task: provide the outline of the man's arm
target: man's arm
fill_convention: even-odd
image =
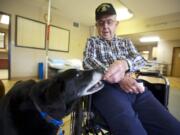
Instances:
[[[126,56],[126,59],[128,63],[130,71],[131,71],[133,72],[138,70],[146,64],[147,62],[139,53],[134,46],[131,40],[127,39],[125,39],[125,45],[127,49],[128,53],[128,56]]]
[[[138,52],[131,41],[128,39],[123,39],[123,41],[121,40],[122,43],[124,43],[124,48],[119,52],[120,58],[112,64],[111,64],[106,73],[104,77],[104,79],[111,83],[117,83],[122,80],[124,76],[127,71],[133,72],[138,70],[147,63],[146,62],[146,61]],[[122,53],[124,54],[122,57]]]
[[[127,71],[131,71],[131,72],[135,71],[139,69],[146,64],[146,60],[139,54],[130,40],[126,40],[125,44],[126,46],[127,52],[128,50],[128,55],[123,57],[125,58],[117,61],[116,61],[111,65],[110,66],[104,77],[104,80],[106,80],[111,83],[119,83],[119,84],[123,90],[128,93],[140,93],[144,92],[144,88],[142,84],[139,83],[133,78],[129,75],[131,73],[127,73]]]
[[[89,40],[88,38],[86,45],[84,53],[83,64],[84,69],[101,69],[102,71],[106,71],[107,69],[107,67],[101,63],[101,62],[96,59],[97,55],[96,57],[96,49],[94,40],[91,38]]]
[[[146,64],[146,61],[138,52],[131,41],[132,40],[126,39],[125,40],[125,44],[128,52],[128,56],[126,56],[126,60],[128,64],[129,68],[129,71],[132,72],[136,71],[138,70]],[[131,75],[131,73],[126,73],[123,79],[122,78],[119,82],[120,87],[126,92],[129,93],[134,93],[138,94],[139,93],[143,93],[145,89],[142,83],[138,83]]]

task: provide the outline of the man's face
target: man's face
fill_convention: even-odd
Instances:
[[[107,40],[110,40],[114,37],[116,29],[118,25],[118,22],[116,20],[116,15],[110,15],[106,16],[103,16],[101,19],[97,20],[96,25],[98,32],[98,34],[102,37]]]

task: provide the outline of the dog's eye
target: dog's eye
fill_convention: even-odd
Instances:
[[[76,73],[76,77],[79,77],[80,76],[79,72],[77,75]]]
[[[76,75],[76,77],[81,77],[82,76],[82,72],[78,72]]]
[[[82,77],[83,73],[84,72],[80,72],[80,71],[76,73],[76,76],[77,78]]]

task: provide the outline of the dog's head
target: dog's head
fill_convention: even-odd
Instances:
[[[95,93],[103,87],[103,83],[101,83],[102,74],[101,73],[94,70],[83,71],[81,70],[71,69],[64,72],[60,73],[52,79],[46,80],[40,83],[33,88],[33,92],[35,96],[36,100],[42,109],[43,111],[48,112],[48,114],[56,118],[61,118],[68,114],[71,111],[72,107],[77,99],[81,98],[80,97]],[[37,92],[40,91],[36,89],[41,89],[41,92]]]

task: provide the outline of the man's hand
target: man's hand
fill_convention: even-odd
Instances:
[[[134,93],[138,94],[139,93],[143,93],[145,89],[142,83],[139,83],[133,78],[128,74],[126,74],[124,78],[119,82],[120,87],[126,92],[129,93]]]
[[[124,60],[118,60],[116,61],[112,64],[110,66],[106,72],[103,78],[105,80],[111,83],[117,83],[124,78],[124,76],[127,69],[128,71],[128,65],[126,61]]]

